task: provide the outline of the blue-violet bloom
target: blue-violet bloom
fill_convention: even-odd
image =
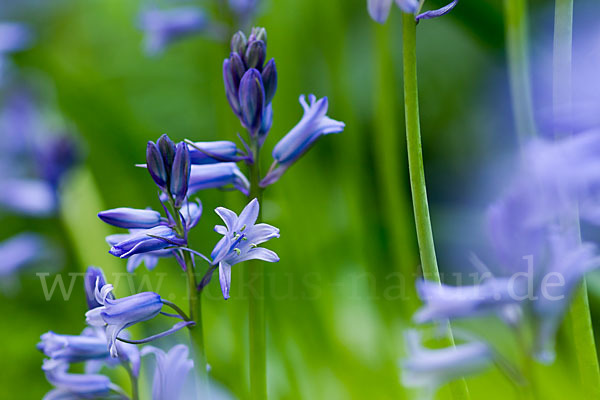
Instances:
[[[113,255],[122,258],[128,258],[136,254],[152,252],[174,246],[182,246],[186,244],[185,239],[180,238],[170,227],[161,225],[150,229],[139,231],[131,235],[128,235],[126,239],[118,243],[113,245],[109,252]]]
[[[148,209],[136,209],[124,207],[99,212],[98,217],[104,222],[117,227],[131,229],[147,229],[155,227],[163,222],[162,218],[159,212]]]
[[[151,346],[145,346],[141,351],[142,356],[153,353],[156,358],[156,364],[153,381],[152,400],[176,400],[180,399],[189,371],[194,367],[194,363],[189,357],[189,351],[188,347],[182,344],[174,345],[167,353],[161,349]]]
[[[203,32],[208,26],[208,21],[202,9],[195,7],[179,7],[165,10],[155,9],[149,9],[140,13],[139,21],[140,27],[145,33],[144,43],[146,52],[150,55],[156,55],[162,53],[166,47],[177,40]]]
[[[192,165],[188,192],[188,196],[193,194],[200,190],[212,188],[222,188],[231,185],[236,189],[248,196],[250,185],[248,180],[235,163],[229,162],[224,163],[201,165]]]
[[[229,299],[231,276],[231,266],[240,262],[253,259],[258,259],[270,262],[276,262],[280,260],[276,252],[256,246],[271,239],[279,237],[279,229],[264,223],[255,224],[259,213],[259,204],[257,199],[252,199],[239,215],[228,209],[220,207],[214,211],[225,221],[225,226],[219,225],[215,226],[215,231],[223,236],[211,253],[212,265],[218,265],[219,271],[219,278],[224,299]]]

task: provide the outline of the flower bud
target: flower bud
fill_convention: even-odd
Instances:
[[[176,147],[175,155],[171,172],[170,187],[171,194],[175,197],[175,206],[180,208],[185,198],[187,193],[191,167],[189,152],[187,146],[184,142],[180,142]]]
[[[261,125],[265,102],[265,95],[261,75],[256,69],[251,69],[246,72],[240,83],[239,98],[242,120],[244,125],[249,131],[252,137],[256,134]]]
[[[172,166],[173,161],[175,154],[175,145],[171,139],[164,133],[157,142],[157,144],[163,158],[164,164],[166,171],[170,171]]]
[[[265,91],[265,104],[269,104],[272,100],[275,94],[277,87],[277,74],[276,65],[274,59],[271,59],[264,68],[261,73],[264,87]]]
[[[241,56],[243,56],[246,50],[247,45],[248,41],[247,41],[246,37],[242,31],[237,31],[233,36],[231,42],[231,52],[239,54]]]
[[[250,38],[249,36],[248,42],[257,41],[263,41],[266,47],[267,41],[267,33],[265,28],[261,27],[253,27],[251,31]]]
[[[159,212],[152,210],[133,209],[133,208],[123,207],[104,211],[98,213],[98,217],[104,222],[117,227],[129,229],[148,229],[156,226],[161,223],[161,216]]]
[[[98,268],[99,267],[90,266],[87,270],[84,277],[84,285],[88,307],[90,310],[100,306],[103,304],[98,303],[95,298],[95,292],[96,284],[98,281],[98,287],[101,288],[106,284],[106,280],[103,273],[102,269]],[[109,296],[109,298],[114,299],[112,292]]]
[[[157,145],[153,142],[149,141],[147,146],[146,157],[147,168],[150,174],[155,182],[161,189],[165,189],[167,185],[167,173],[165,167],[163,158],[159,149]]]
[[[253,68],[260,70],[262,70],[266,56],[266,46],[264,42],[259,40],[260,41],[253,41],[248,44],[246,51],[244,55],[244,60],[248,69]]]
[[[244,63],[238,53],[232,53],[230,58],[225,60],[223,66],[223,72],[226,95],[231,107],[236,115],[240,116],[240,109],[238,92],[240,82],[246,70],[244,64]]]

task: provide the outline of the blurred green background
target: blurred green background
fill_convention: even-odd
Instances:
[[[302,93],[329,97],[329,117],[346,122],[345,132],[325,138],[265,193],[264,219],[281,229],[281,238],[268,244],[282,257],[279,263],[268,266],[267,293],[269,393],[273,399],[404,399],[414,395],[401,387],[398,364],[404,353],[402,335],[417,304],[412,288],[419,269],[407,177],[402,104],[400,11],[395,7],[386,26],[378,26],[367,16],[365,0],[265,0],[255,23],[268,29],[268,57],[276,58],[280,83],[273,103],[275,118],[266,146],[264,166],[269,165],[272,146],[302,117],[298,97]],[[60,113],[85,144],[85,165],[70,175],[64,185],[61,217],[42,221],[3,216],[0,240],[24,229],[42,231],[67,248],[64,272],[81,272],[90,264],[104,267],[110,280],[121,279],[117,295],[127,295],[139,289],[154,289],[170,300],[185,304],[185,279],[175,262],[161,260],[153,273],[141,266],[129,282],[124,261],[108,256],[104,235],[118,232],[105,226],[95,217],[99,210],[121,206],[157,208],[156,190],[147,172],[133,165],[144,161],[145,143],[167,132],[173,140],[234,140],[240,127],[225,98],[221,74],[222,61],[228,54],[228,45],[201,37],[181,41],[156,58],[142,52],[142,33],[136,28],[136,15],[146,3],[116,0],[63,1],[57,2],[23,2],[27,7],[0,7],[1,19],[29,22],[35,31],[35,46],[14,57],[23,74],[41,82],[40,95]],[[501,1],[493,0],[463,1],[449,16],[418,25],[419,86],[425,161],[439,261],[443,271],[468,270],[467,254],[482,244],[480,214],[495,191],[487,177],[486,166],[516,145],[508,96]],[[40,335],[48,330],[75,335],[84,328],[85,303],[81,278],[77,278],[69,302],[57,294],[46,302],[36,271],[28,271],[20,277],[21,289],[12,295],[0,294],[2,362],[0,398],[37,399],[50,389],[40,368],[43,356],[34,349]],[[247,353],[247,301],[243,296],[243,264],[234,267],[231,300],[223,301],[216,280],[211,283],[203,302],[207,354],[214,378],[237,397],[245,398],[248,388]],[[241,193],[211,190],[199,193],[205,215],[191,237],[191,247],[207,254],[220,237],[211,229],[219,220],[212,210],[222,205],[239,212],[246,202]],[[577,398],[574,361],[559,348],[559,360],[553,367],[537,367],[538,382],[543,399],[563,399],[566,392]],[[468,380],[474,399],[514,399],[514,388],[494,369]],[[492,320],[475,327],[510,350],[512,345],[500,324]],[[139,328],[136,334],[159,331],[161,322],[154,321]],[[531,1],[531,9],[542,16],[547,2]],[[535,30],[548,33],[552,26],[541,21]],[[441,1],[427,0],[427,7],[440,6]],[[127,388],[123,375],[114,378]],[[157,345],[169,345],[168,338]]]

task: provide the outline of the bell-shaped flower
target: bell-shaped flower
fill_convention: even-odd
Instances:
[[[367,5],[368,11],[372,19],[378,23],[383,24],[387,20],[392,4],[392,0],[367,0]],[[409,13],[413,13],[417,12],[420,3],[416,0],[395,0],[396,4],[400,7],[403,12]]]
[[[162,53],[166,47],[177,40],[198,34],[204,31],[208,28],[209,24],[204,12],[199,8],[195,7],[178,7],[164,10],[154,8],[143,11],[139,17],[139,23],[140,27],[145,33],[144,44],[146,52],[150,55],[154,55]]]
[[[223,236],[211,253],[212,265],[218,265],[220,282],[223,295],[225,299],[229,299],[229,294],[231,278],[231,266],[240,262],[253,259],[257,259],[275,263],[280,260],[275,252],[257,246],[271,239],[279,237],[279,229],[267,224],[262,223],[256,224],[260,207],[257,199],[252,199],[239,215],[228,209],[220,207],[214,211],[225,221],[225,226],[219,225],[215,226],[215,231]]]
[[[55,360],[61,360],[68,363],[74,363],[97,359],[104,359],[110,356],[106,343],[106,336],[100,333],[100,329],[96,329],[88,327],[84,329],[81,335],[65,335],[57,334],[51,331],[46,333],[41,336],[41,340],[37,346],[38,350],[42,351],[46,356]]]
[[[152,400],[177,400],[181,398],[186,379],[190,371],[194,367],[194,363],[189,357],[189,351],[188,347],[182,344],[174,345],[167,353],[161,349],[151,346],[145,346],[141,352],[142,356],[149,354],[154,354],[156,361],[156,365],[153,379]]]
[[[472,342],[441,349],[429,349],[422,346],[418,332],[411,330],[406,333],[407,357],[402,362],[402,380],[404,385],[408,387],[419,387],[434,390],[447,382],[480,372],[493,364],[493,354],[490,348],[483,342]]]
[[[104,222],[117,227],[129,229],[148,229],[160,225],[163,221],[160,213],[150,209],[137,209],[122,207],[99,212],[98,217]]]
[[[500,311],[506,306],[518,302],[518,296],[522,294],[520,288],[523,282],[504,278],[491,278],[478,285],[466,286],[450,286],[426,280],[416,282],[419,296],[426,304],[414,314],[413,319],[416,323],[422,323],[434,321],[441,321],[449,319],[478,316]]]
[[[169,249],[164,249],[131,255],[127,260],[127,272],[133,273],[143,262],[148,270],[153,270],[156,266],[160,258],[168,258],[174,256],[173,250]],[[111,247],[130,239],[140,232],[139,230],[131,230],[129,234],[116,234],[107,236],[106,241]],[[92,290],[91,292],[93,297],[94,282],[92,280],[91,285]]]
[[[152,252],[174,246],[185,245],[186,241],[178,236],[170,227],[162,225],[150,229],[138,231],[131,235],[127,235],[119,236],[125,240],[113,245],[109,252],[116,257],[124,258],[128,258],[136,254],[140,254]],[[116,235],[111,237],[116,238]]]
[[[187,195],[190,175],[191,167],[189,152],[187,146],[184,142],[179,142],[176,147],[170,175],[170,192],[174,199],[175,207],[180,207],[183,203]]]
[[[212,188],[223,188],[231,185],[236,189],[247,195],[249,193],[250,185],[249,181],[240,170],[238,166],[233,162],[203,165],[192,165],[188,192],[188,196],[192,195],[200,190]]]
[[[159,314],[163,305],[161,297],[157,294],[153,292],[144,292],[119,299],[112,299],[108,297],[114,287],[110,284],[106,284],[100,289],[98,285],[96,287],[96,299],[102,306],[89,310],[86,314],[86,322],[92,326],[102,327],[106,326],[106,333],[109,351],[112,357],[116,357],[118,353],[116,342],[119,333],[124,329],[137,323],[145,321],[153,318]]]
[[[204,164],[213,164],[221,162],[233,162],[241,160],[240,156],[241,152],[233,141],[213,141],[211,142],[194,142],[192,143],[188,142],[188,146],[191,163],[199,165]]]
[[[113,384],[107,376],[98,374],[77,374],[68,372],[68,364],[55,360],[44,360],[42,368],[44,371],[47,379],[55,388],[44,396],[43,400],[74,399],[102,399],[109,398],[111,394],[118,393],[122,394],[123,390]]]
[[[327,116],[328,104],[327,97],[317,100],[313,94],[309,96],[310,105],[306,101],[303,94],[300,98],[300,102],[304,110],[304,114],[300,122],[286,135],[275,146],[272,154],[275,161],[271,169],[261,182],[260,186],[265,187],[277,181],[284,172],[295,162],[312,147],[321,136],[329,134],[342,132],[345,126],[343,122],[335,121]]]

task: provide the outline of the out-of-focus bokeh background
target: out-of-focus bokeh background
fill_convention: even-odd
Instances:
[[[302,117],[298,97],[302,93],[329,97],[329,116],[347,123],[345,132],[325,138],[265,193],[264,219],[281,229],[281,238],[269,244],[281,257],[279,264],[268,265],[267,288],[269,394],[274,399],[403,399],[411,394],[400,385],[398,365],[404,353],[402,335],[417,304],[413,287],[419,270],[406,167],[401,71],[401,17],[395,7],[386,26],[377,25],[367,16],[365,0],[263,0],[254,22],[268,30],[268,56],[276,59],[280,82],[273,103],[275,123],[265,146],[265,154]],[[0,294],[2,358],[0,398],[38,399],[51,388],[40,369],[43,356],[34,348],[41,334],[49,330],[76,335],[83,329],[85,306],[82,278],[76,276],[67,302],[58,288],[47,302],[38,272],[83,272],[89,264],[104,267],[109,281],[120,280],[117,292],[122,296],[140,289],[154,289],[170,300],[185,303],[185,282],[176,263],[162,260],[152,273],[142,266],[131,278],[125,272],[125,262],[110,256],[103,236],[116,232],[96,218],[97,211],[122,206],[159,208],[154,185],[146,171],[133,165],[144,161],[145,143],[167,132],[173,140],[234,140],[241,129],[225,98],[221,70],[229,45],[201,35],[178,42],[154,57],[143,51],[143,34],[137,26],[137,15],[146,5],[175,6],[183,2],[147,2],[112,0],[2,1],[0,20],[26,22],[33,34],[31,47],[11,57],[18,71],[18,77],[44,105],[44,122],[62,127],[77,138],[83,162],[66,176],[60,187],[60,212],[52,218],[25,218],[3,213],[0,220],[0,240],[25,230],[41,232],[65,252],[58,266],[43,265],[23,271],[11,287]],[[453,282],[452,271],[470,271],[469,254],[485,248],[481,214],[500,189],[494,185],[498,165],[516,146],[508,93],[502,3],[494,0],[464,1],[448,16],[418,24],[419,87],[425,162],[439,262],[447,281]],[[214,378],[237,397],[244,398],[248,390],[247,343],[247,301],[243,295],[243,264],[234,267],[231,300],[223,301],[217,282],[210,284],[203,303],[207,354]],[[199,193],[205,212],[191,239],[191,247],[208,254],[219,237],[211,228],[220,221],[211,210],[220,205],[239,211],[246,202],[240,193],[211,190]],[[561,347],[560,336],[557,364],[535,369],[539,382],[552,381],[552,386],[540,385],[541,399],[558,399],[578,391],[573,375],[574,361]],[[496,369],[469,379],[474,399],[506,399],[515,397],[515,391]],[[553,24],[545,1],[530,1],[535,51],[549,44]],[[491,320],[476,328],[497,339],[500,346],[512,348],[499,323]],[[156,332],[162,326],[153,320],[135,333]],[[443,1],[426,0],[426,8],[441,6]],[[592,305],[596,305],[598,291],[591,289]],[[124,375],[114,378],[127,388]],[[67,291],[72,279],[64,274]]]

